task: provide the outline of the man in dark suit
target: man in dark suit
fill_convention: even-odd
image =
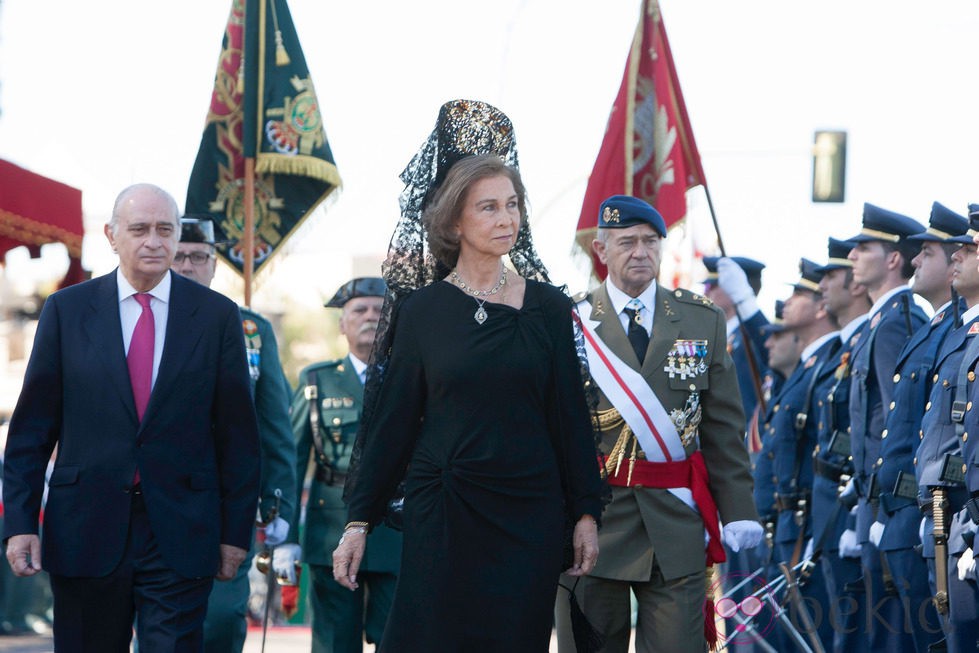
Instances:
[[[334,581],[332,551],[346,524],[346,507],[342,499],[343,489],[362,412],[367,365],[382,308],[386,285],[381,277],[358,277],[346,282],[324,306],[341,310],[340,331],[347,341],[350,352],[344,358],[312,364],[300,373],[299,388],[293,399],[291,415],[298,463],[294,502],[297,522],[307,471],[312,460],[312,477],[309,484],[303,547],[311,573],[310,603],[312,608],[313,650],[317,653],[350,653],[363,651],[363,639],[379,646],[392,601],[400,565],[402,538],[400,533],[385,525],[377,525],[368,536],[366,552],[360,565],[359,588],[351,592]],[[298,552],[299,533],[292,531],[289,545],[277,548],[276,555],[286,555],[290,550]]]
[[[203,619],[213,579],[230,580],[246,555],[254,526],[259,474],[258,436],[237,306],[226,298],[169,271],[180,233],[178,208],[172,197],[158,187],[140,183],[121,191],[104,232],[120,259],[117,271],[53,294],[44,305],[22,391],[10,425],[4,465],[5,535],[8,561],[17,575],[34,575],[43,568],[49,572],[54,599],[55,650],[109,653],[129,651],[134,619],[141,652],[201,650]],[[37,533],[45,465],[57,447],[45,510],[43,544]]]
[[[604,512],[599,544],[602,553],[592,574],[580,578],[575,594],[590,623],[608,638],[606,653],[626,652],[630,637],[630,592],[637,598],[636,652],[702,653],[705,649],[705,572],[708,565],[725,559],[721,539],[735,551],[759,545],[763,532],[752,501],[749,462],[742,440],[744,417],[733,364],[726,347],[725,315],[706,298],[682,289],[668,290],[656,283],[666,229],[662,216],[646,202],[629,196],[613,196],[601,204],[594,250],[609,271],[607,281],[591,293],[576,298],[592,374],[599,389],[598,417],[612,500]],[[574,651],[567,599],[558,598],[556,611],[559,651]],[[570,587],[575,581],[565,576],[561,582]]]

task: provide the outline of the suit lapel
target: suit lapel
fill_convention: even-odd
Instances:
[[[145,425],[158,407],[164,403],[167,395],[172,389],[177,380],[179,373],[189,359],[189,355],[203,334],[203,325],[201,320],[194,318],[200,306],[193,298],[188,284],[195,283],[171,272],[172,281],[168,311],[167,326],[159,372],[153,388],[143,421]]]
[[[680,332],[680,315],[673,305],[670,295],[666,290],[657,284],[656,297],[656,303],[652,334],[642,368],[643,376],[649,379],[656,376],[663,371],[665,359],[672,349]]]
[[[115,271],[100,278],[89,305],[89,311],[82,319],[82,327],[92,348],[96,352],[104,367],[105,375],[116,390],[134,421],[137,419],[134,399],[125,356],[125,350],[121,326],[118,291]]]

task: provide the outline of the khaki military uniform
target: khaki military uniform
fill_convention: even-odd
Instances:
[[[629,639],[629,588],[636,594],[639,604],[636,651],[704,651],[703,610],[705,591],[705,568],[704,523],[700,515],[666,489],[651,488],[636,484],[629,487],[612,486],[613,499],[603,514],[599,540],[600,556],[593,573],[580,582],[575,593],[591,623],[609,639],[605,651],[626,651]],[[603,284],[589,295],[590,313],[581,318],[599,322],[594,333],[627,365],[642,374],[668,414],[688,409],[692,392],[700,393],[700,422],[696,434],[689,433],[682,439],[687,456],[700,449],[709,475],[709,485],[722,523],[758,519],[752,500],[752,479],[743,440],[744,415],[734,367],[726,348],[727,341],[724,314],[703,297],[685,290],[672,291],[657,286],[653,328],[644,362],[641,367]],[[603,425],[601,448],[606,457],[615,450],[624,451],[623,466],[646,457],[636,441],[623,442],[623,423],[614,419],[611,402],[600,392],[599,411]],[[667,371],[670,355],[679,340],[701,340],[707,343],[703,359],[707,371],[689,376]],[[557,604],[560,651],[573,651],[567,620],[561,613],[567,602],[560,596]],[[574,579],[564,578],[561,583],[574,583]]]

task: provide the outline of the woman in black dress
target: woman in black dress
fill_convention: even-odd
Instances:
[[[349,489],[349,523],[333,556],[336,581],[353,590],[367,530],[383,519],[387,504],[401,480],[405,479],[404,538],[401,573],[381,649],[386,652],[546,652],[559,573],[588,574],[597,559],[597,521],[601,514],[603,490],[575,344],[571,300],[559,289],[509,269],[503,259],[527,233],[525,195],[519,173],[496,153],[464,156],[453,163],[424,208],[423,223],[430,253],[440,265],[441,277],[400,299],[391,318],[389,345],[369,416],[365,411],[361,456],[355,484]],[[567,570],[561,560],[567,516],[574,520],[573,561]]]

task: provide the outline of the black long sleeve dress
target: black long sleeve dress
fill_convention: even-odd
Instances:
[[[570,299],[553,286],[528,280],[522,309],[486,302],[487,321],[480,325],[473,317],[478,307],[476,300],[447,282],[434,283],[407,296],[397,316],[391,358],[366,437],[359,480],[350,498],[349,519],[377,524],[407,466],[404,541],[400,578],[380,650],[387,652],[544,652],[548,647],[558,578],[561,571],[565,502],[572,517],[588,514],[600,518],[603,491],[574,342]]]

